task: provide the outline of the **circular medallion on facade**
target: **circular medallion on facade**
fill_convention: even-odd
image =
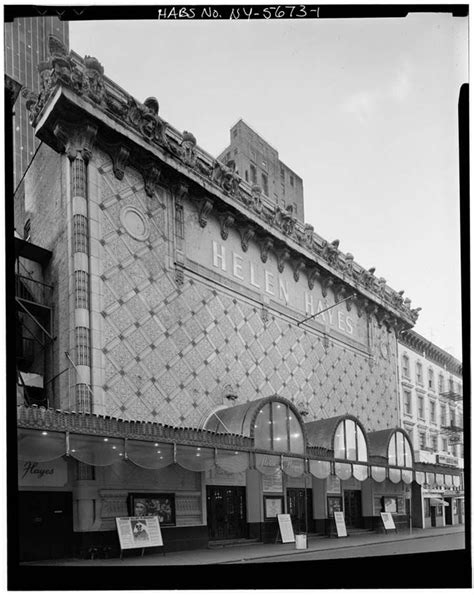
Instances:
[[[386,359],[388,358],[389,350],[388,352],[388,347],[386,343],[381,343],[380,348],[381,355]]]
[[[121,222],[128,234],[135,239],[139,241],[145,241],[148,237],[150,232],[146,218],[138,209],[132,206],[126,206],[121,210],[120,217]]]

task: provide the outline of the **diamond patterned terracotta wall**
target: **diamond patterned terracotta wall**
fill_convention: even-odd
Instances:
[[[197,426],[217,407],[225,403],[224,386],[230,384],[241,402],[278,394],[298,403],[307,402],[310,420],[348,413],[356,415],[369,431],[397,425],[396,343],[394,337],[372,322],[374,354],[371,366],[367,355],[330,338],[327,350],[320,335],[298,327],[271,311],[268,323],[263,322],[259,306],[189,274],[185,275],[184,284],[178,288],[174,280],[174,272],[166,269],[172,248],[168,234],[171,199],[163,194],[159,199],[150,199],[145,195],[142,179],[128,167],[122,182],[114,177],[109,159],[104,156],[98,170],[101,178],[102,282],[103,318],[104,390],[107,415],[153,421],[174,425]],[[144,241],[137,241],[126,232],[120,216],[126,205],[134,206],[144,215],[150,236]],[[389,348],[389,357],[382,357],[379,347],[383,340]],[[196,217],[193,207],[187,214]]]

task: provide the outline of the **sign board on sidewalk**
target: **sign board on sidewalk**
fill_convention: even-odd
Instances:
[[[289,514],[279,514],[277,515],[281,537],[283,543],[295,542],[295,538],[293,528],[291,521],[291,518]]]
[[[380,512],[382,520],[385,530],[391,530],[389,529],[395,530],[396,528],[393,519],[392,514],[389,512]]]
[[[334,518],[336,526],[336,529],[338,537],[347,537],[347,532],[345,523],[344,514],[342,511],[334,511]]]
[[[121,549],[144,548],[149,547],[162,546],[163,544],[160,526],[158,517],[153,516],[147,517],[116,517],[116,522]]]

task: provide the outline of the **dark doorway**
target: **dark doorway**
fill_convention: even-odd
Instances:
[[[344,490],[344,510],[345,522],[347,527],[356,528],[362,527],[362,515],[361,490]]]
[[[207,486],[207,515],[209,534],[210,540],[220,540],[242,538],[247,538],[246,505],[246,498],[245,487],[213,486]]]
[[[445,521],[446,525],[452,525],[453,523],[453,510],[452,505],[453,507],[452,501],[453,503],[452,498],[446,498],[445,501],[449,506],[445,506]]]
[[[311,489],[297,488],[287,488],[287,499],[288,513],[290,514],[294,530],[297,532],[303,532],[312,531],[312,521],[313,517],[312,510],[312,493]]]
[[[430,510],[431,524],[432,527],[436,527],[436,506],[430,506]]]
[[[72,494],[68,492],[19,492],[19,545],[21,561],[56,559],[72,556],[73,549]]]

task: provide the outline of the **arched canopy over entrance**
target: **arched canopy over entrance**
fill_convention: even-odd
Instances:
[[[370,456],[382,459],[385,465],[388,464],[388,477],[393,483],[397,483],[401,480],[407,484],[411,483],[414,477],[413,468],[413,449],[408,434],[402,428],[389,428],[391,429],[382,430],[368,434],[369,448]],[[379,480],[374,473],[374,467],[372,476],[379,481],[385,478],[385,471],[381,474]]]
[[[205,423],[205,429],[220,433],[233,433],[253,438],[255,448],[270,451],[304,454],[306,441],[303,422],[299,413],[289,400],[277,396],[272,396],[215,412]]]
[[[373,432],[368,434],[370,455],[382,457],[387,461],[389,466],[413,469],[413,452],[411,443],[407,434],[403,429],[397,428],[390,429]]]
[[[359,421],[354,416],[348,415],[344,415],[322,420],[306,423],[305,428],[308,439],[308,446],[320,447],[332,451],[335,459],[341,459],[350,461],[367,463],[368,459],[367,443],[365,431]]]

